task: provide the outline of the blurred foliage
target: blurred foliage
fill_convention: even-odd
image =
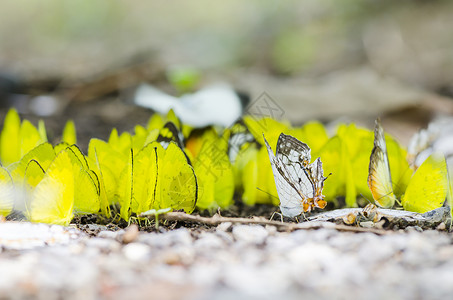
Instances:
[[[407,80],[428,84],[432,82],[438,84],[451,82],[453,76],[447,67],[453,64],[450,51],[453,40],[448,30],[452,25],[451,11],[453,6],[452,1],[389,1],[348,0],[344,1],[322,0],[273,2],[253,1],[245,2],[236,0],[214,4],[205,0],[188,3],[180,0],[165,3],[141,0],[131,3],[123,0],[79,1],[51,0],[38,3],[28,0],[18,2],[8,1],[2,4],[0,34],[0,65],[12,71],[43,69],[43,74],[91,74],[96,71],[102,71],[137,54],[153,57],[156,53],[165,65],[191,65],[198,67],[228,70],[240,67],[256,67],[282,75],[305,73],[312,74],[368,63],[380,71],[393,74]],[[184,90],[193,86],[194,76],[186,74],[177,80],[178,87]],[[427,72],[414,74],[414,66]],[[399,69],[392,67],[399,58]],[[58,69],[51,62],[58,62]],[[10,32],[21,32],[17,36]]]

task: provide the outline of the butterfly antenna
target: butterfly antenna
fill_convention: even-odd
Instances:
[[[360,194],[362,197],[363,198],[367,201],[370,203],[368,204],[372,204],[372,201],[371,201],[361,193]]]
[[[257,187],[256,187],[258,190],[264,193],[265,193],[270,196],[275,198],[279,199],[277,196],[273,195],[268,192],[261,189]]]
[[[395,184],[392,181],[392,187],[393,189],[393,185],[398,188],[402,185],[402,181],[406,174],[411,168],[409,167],[410,168],[406,168],[406,169]]]
[[[392,192],[394,191],[390,192],[384,195],[377,200],[379,200],[391,194],[392,193],[394,193]],[[394,194],[397,203],[400,205],[401,205],[401,201],[400,203],[399,198],[398,200]]]

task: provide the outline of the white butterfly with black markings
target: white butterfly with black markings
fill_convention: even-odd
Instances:
[[[304,212],[310,212],[314,207],[323,209],[326,205],[322,191],[326,177],[323,176],[323,172],[321,159],[317,158],[313,163],[309,164],[311,159],[311,150],[306,144],[289,135],[282,134],[279,137],[276,149],[275,156],[265,137],[264,139],[268,152],[280,201],[280,209],[283,215],[289,217],[294,217],[299,215]]]

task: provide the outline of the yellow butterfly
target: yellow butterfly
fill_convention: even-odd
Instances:
[[[127,163],[119,179],[119,201],[121,205],[121,210],[120,214],[123,219],[128,221],[132,212],[138,214],[153,209],[159,210],[163,208],[182,209],[187,213],[191,213],[194,209],[197,201],[198,193],[198,189],[197,180],[193,168],[189,163],[183,151],[173,142],[169,143],[167,149],[164,149],[160,143],[156,141],[148,144],[136,154],[131,150]]]
[[[235,184],[234,183],[233,170],[227,154],[227,148],[228,144],[226,139],[219,137],[213,128],[208,128],[199,138],[200,149],[196,153],[193,163],[194,169],[197,176],[199,187],[199,198],[197,202],[197,207],[201,209],[214,209],[220,207],[225,208],[232,204]]]
[[[48,169],[43,178],[37,185],[32,195],[29,216],[29,220],[33,222],[47,223],[51,224],[68,225],[73,218],[74,214],[74,177],[71,160],[68,152],[62,150],[54,160]]]
[[[31,195],[30,208],[28,214],[30,221],[54,224],[68,225],[75,213],[98,213],[100,209],[100,199],[99,182],[95,173],[87,169],[87,163],[80,158],[82,158],[75,148],[70,147],[58,153],[58,154],[44,173],[41,180],[32,191]],[[33,164],[34,160],[29,162]]]
[[[0,167],[0,215],[7,216],[12,210],[14,206],[15,198],[15,191],[13,182],[12,178],[6,168]]]
[[[432,155],[419,167],[410,180],[401,201],[403,209],[423,213],[442,206],[446,198],[448,186],[447,171],[444,155],[436,153]],[[370,159],[369,169],[368,184],[376,204],[382,207],[387,208],[393,207],[398,200],[394,193],[387,151],[387,146],[384,137],[384,132],[379,119],[376,120],[374,145]]]
[[[21,123],[19,115],[14,109],[10,109],[5,117],[4,124],[0,137],[0,157],[2,164],[6,166],[12,163],[19,161],[21,157],[40,144],[47,141],[47,136],[46,138],[44,123],[40,121],[38,129],[26,119]]]
[[[77,137],[75,125],[73,121],[72,120],[68,120],[70,121],[67,121],[63,130],[62,139],[62,141],[70,145],[76,144],[77,142]]]

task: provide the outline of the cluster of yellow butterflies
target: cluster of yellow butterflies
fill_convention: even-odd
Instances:
[[[443,205],[448,184],[444,158],[430,157],[414,175],[406,159],[406,151],[390,136],[384,136],[382,129],[376,129],[376,139],[372,131],[345,124],[339,125],[334,135],[330,137],[323,125],[318,122],[310,122],[301,127],[293,127],[288,123],[266,118],[245,117],[227,129],[213,128],[193,129],[181,123],[171,110],[167,116],[152,115],[146,127],[137,125],[133,133],[124,132],[120,134],[114,128],[107,141],[94,138],[90,140],[86,156],[76,145],[77,141],[74,123],[69,120],[63,131],[62,141],[55,145],[48,143],[44,123],[40,122],[37,128],[27,120],[21,121],[15,110],[10,110],[6,116],[0,136],[0,214],[7,215],[14,211],[21,211],[29,221],[68,225],[76,214],[98,213],[109,217],[118,215],[126,221],[147,211],[164,209],[183,210],[190,214],[195,208],[215,210],[219,207],[226,208],[232,204],[236,192],[247,206],[257,203],[280,204],[263,133],[271,146],[275,146],[281,133],[290,135],[310,146],[312,157],[321,157],[323,163],[311,164],[324,168],[324,173],[330,174],[323,191],[326,201],[335,202],[338,196],[345,196],[347,206],[356,206],[357,195],[374,200],[381,206],[391,207],[400,200],[405,210],[424,211]],[[431,186],[437,186],[436,194],[431,192]],[[325,179],[321,172],[317,178]],[[321,196],[322,184],[318,189]]]

